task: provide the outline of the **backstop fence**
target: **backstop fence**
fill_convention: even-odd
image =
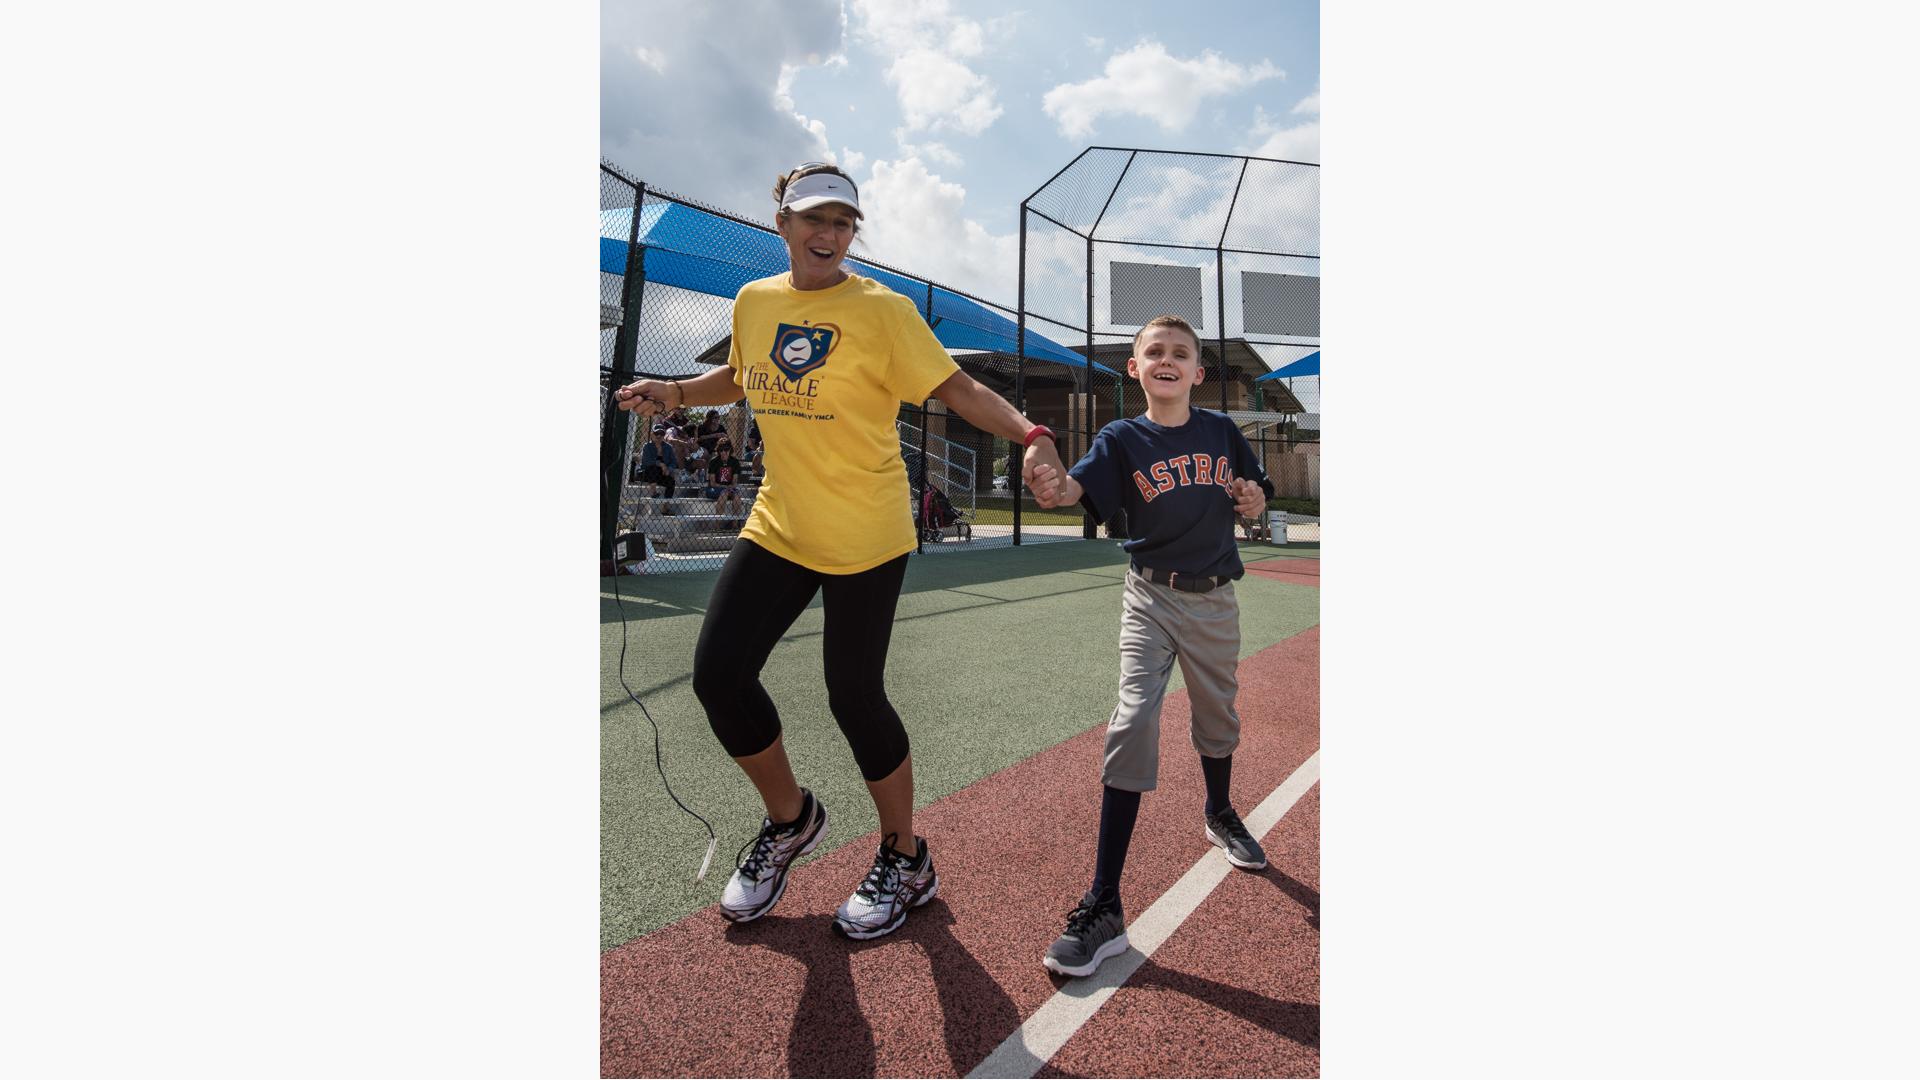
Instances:
[[[1072,463],[1106,422],[1146,411],[1143,391],[1125,372],[1135,332],[1157,314],[1179,315],[1200,330],[1205,374],[1193,404],[1226,412],[1245,431],[1283,499],[1319,500],[1319,165],[1246,156],[1091,146],[1021,203],[1016,405],[1060,434],[1062,458]],[[1063,358],[1026,347],[1034,334],[1065,344],[1077,355]],[[1319,539],[1316,514],[1310,538]],[[1089,518],[1083,535],[1095,535]]]

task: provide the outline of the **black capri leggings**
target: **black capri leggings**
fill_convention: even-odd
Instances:
[[[908,756],[908,739],[901,720],[886,697],[883,678],[893,620],[906,566],[905,555],[863,572],[847,575],[823,574],[784,559],[743,538],[737,540],[719,576],[700,633],[694,657],[694,688],[713,730],[731,757],[747,757],[768,749],[780,734],[779,713],[758,677],[773,648],[818,592],[824,590],[823,653],[830,709],[848,741],[865,780],[872,782],[888,777]]]

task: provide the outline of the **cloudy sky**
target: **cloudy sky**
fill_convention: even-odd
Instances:
[[[855,252],[1005,303],[1014,297],[1019,203],[1089,144],[1237,153],[1319,162],[1318,6],[1292,0],[1178,5],[1130,0],[1106,3],[939,0],[751,0],[721,3],[678,0],[603,0],[601,153],[648,183],[765,221],[772,211],[770,185],[781,170],[807,159],[836,160],[856,176],[868,215],[866,235]]]

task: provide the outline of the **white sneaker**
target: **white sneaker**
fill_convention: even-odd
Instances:
[[[912,908],[922,905],[937,895],[938,881],[925,838],[916,838],[916,856],[912,858],[894,851],[891,845],[897,834],[888,834],[883,840],[870,871],[848,900],[838,908],[833,926],[835,932],[853,939],[871,939],[891,932],[901,925]]]
[[[772,909],[784,892],[788,871],[795,860],[813,850],[824,837],[827,820],[826,811],[810,790],[803,789],[803,809],[796,823],[786,826],[776,826],[766,817],[758,836],[748,845],[752,848],[742,861],[736,855],[737,869],[725,886],[720,902],[721,915],[735,923],[755,920]]]

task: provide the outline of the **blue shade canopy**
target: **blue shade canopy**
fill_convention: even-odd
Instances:
[[[1281,368],[1258,377],[1254,381],[1259,382],[1282,378],[1305,376],[1317,376],[1321,374],[1320,362],[1321,354],[1318,350]]]
[[[788,270],[786,244],[774,233],[676,203],[660,202],[644,206],[641,212],[639,244],[645,250],[646,280],[732,300],[746,283]],[[917,309],[930,324],[936,339],[946,348],[1016,353],[1018,349],[1018,323],[975,301],[941,288],[860,262],[850,260],[862,276],[870,277],[913,301]],[[601,212],[600,270],[621,276],[626,270],[632,209],[610,209]],[[1028,328],[1026,336],[1028,357],[1082,366],[1085,358]],[[1091,366],[1117,378],[1118,372],[1096,362]]]

